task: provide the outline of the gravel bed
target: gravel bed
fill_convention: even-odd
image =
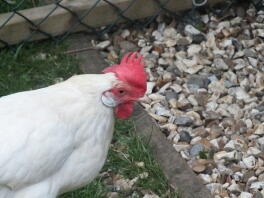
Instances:
[[[163,15],[159,16],[156,21],[147,28],[139,30],[122,29],[114,33],[111,38],[101,42],[94,42],[95,47],[102,49],[102,53],[109,62],[114,62],[127,51],[138,50],[143,55],[146,63],[146,70],[149,76],[148,83],[148,89],[145,97],[141,99],[141,103],[149,114],[156,120],[168,140],[187,162],[194,172],[199,176],[215,198],[264,198],[264,89],[264,11],[257,11],[254,6],[242,4],[232,8],[220,18],[211,13],[201,14],[197,12],[192,12],[193,17],[201,18],[202,24],[195,24],[195,20],[188,24],[181,23],[176,20]]]

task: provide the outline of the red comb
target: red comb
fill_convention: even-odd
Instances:
[[[131,53],[127,53],[123,58],[122,57],[121,64],[125,64],[136,65],[144,67],[144,64],[141,64],[142,58],[144,56],[140,55],[137,58],[137,52],[129,52]]]
[[[130,52],[125,55],[122,59],[120,64],[119,65],[115,65],[108,67],[101,72],[106,73],[112,72],[115,73],[118,78],[123,81],[124,81],[135,88],[135,92],[137,92],[139,96],[137,97],[142,97],[144,94],[146,90],[146,82],[147,76],[145,72],[144,71],[144,64],[142,61],[142,55],[138,55],[138,53],[136,52]]]

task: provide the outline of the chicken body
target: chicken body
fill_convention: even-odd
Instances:
[[[66,81],[46,88],[31,91],[21,92],[0,98],[0,197],[3,198],[54,198],[58,195],[80,187],[90,182],[99,172],[105,161],[113,133],[114,119],[113,109],[105,106],[101,101],[101,96],[104,91],[111,89],[117,80],[113,73],[96,75],[81,75],[73,77]]]

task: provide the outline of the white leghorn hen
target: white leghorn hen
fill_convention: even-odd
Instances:
[[[106,74],[91,74],[75,76],[61,83],[37,90],[22,92],[0,98],[0,198],[54,198],[60,194],[64,193],[83,186],[90,182],[99,172],[105,162],[110,142],[112,138],[114,122],[114,110],[118,117],[122,119],[128,117],[132,112],[134,101],[143,96],[146,90],[146,74],[144,71],[144,64],[141,62],[142,56],[138,56],[136,52],[125,55],[120,64],[109,67],[102,71]]]

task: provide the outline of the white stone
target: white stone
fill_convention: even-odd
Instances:
[[[230,28],[230,22],[228,21],[223,21],[219,23],[218,22],[217,30],[215,31],[220,32],[223,28],[228,29]]]
[[[227,70],[227,72],[223,74],[223,77],[233,83],[236,84],[238,83],[237,75],[233,72],[229,70],[228,72]]]
[[[193,138],[190,143],[192,145],[198,144],[198,143],[202,138],[200,136],[196,136],[198,137]]]
[[[248,60],[251,66],[252,64],[253,67],[257,67],[258,63],[258,60],[254,58],[250,57],[248,57]]]
[[[230,117],[230,113],[226,110],[228,109],[228,105],[226,104],[220,104],[217,110],[215,111],[218,113],[222,116],[226,117]]]
[[[259,181],[261,182],[255,182],[251,184],[250,188],[253,189],[257,189],[264,188],[264,181]]]
[[[168,47],[172,47],[176,45],[177,44],[177,40],[169,39],[165,41],[165,45]]]
[[[245,192],[241,192],[240,196],[238,197],[241,198],[253,198],[253,195],[251,193]]]
[[[145,94],[151,94],[153,90],[154,86],[155,88],[156,83],[154,82],[147,82],[147,90]]]
[[[244,52],[243,51],[239,51],[236,53],[235,54],[233,57],[234,58],[240,58],[244,56]]]
[[[256,84],[258,88],[263,88],[264,86],[264,76],[263,72],[258,72],[256,75]]]
[[[227,90],[221,81],[214,81],[210,83],[208,87],[210,92],[213,93],[217,93],[221,94],[227,92]]]
[[[250,86],[249,80],[247,78],[243,79],[240,83],[240,86],[245,89]]]
[[[212,65],[212,61],[208,59],[207,58],[209,57],[204,57],[204,56],[200,54],[197,54],[192,57],[197,61],[197,64],[201,65],[205,66],[203,65],[211,66]],[[218,80],[216,79],[212,79],[211,77],[212,82],[214,80]]]
[[[213,182],[216,182],[221,176],[220,171],[219,173],[218,169],[214,168],[213,170],[213,174],[212,172],[211,176],[213,180]]]
[[[177,152],[179,152],[187,149],[190,148],[190,145],[184,144],[173,144],[173,146]]]
[[[260,137],[262,138],[258,138],[257,142],[261,145],[264,145],[264,137]]]
[[[184,31],[185,29],[185,33],[188,35],[196,35],[201,33],[201,32],[191,25],[186,25]]]
[[[180,135],[178,134],[176,134],[173,139],[174,144],[175,143],[178,143],[180,139]]]
[[[248,157],[242,159],[242,160],[248,169],[252,169],[255,168],[256,164],[256,160],[254,156],[250,156]]]
[[[155,112],[156,114],[161,116],[170,117],[171,115],[170,111],[161,106],[159,106],[155,108]]]
[[[130,31],[127,29],[126,29],[122,31],[121,36],[122,38],[126,38],[130,35]]]
[[[197,65],[197,61],[194,59],[182,59],[182,63],[188,67],[196,66]]]
[[[240,70],[246,67],[247,65],[247,63],[243,60],[245,59],[239,58],[232,61],[236,64],[234,68],[236,69],[234,70]]]
[[[179,85],[175,83],[176,84],[172,84],[170,88],[174,90],[176,93],[180,93],[182,91],[182,87]]]
[[[206,14],[201,16],[202,21],[206,24],[209,22],[209,16]]]
[[[258,176],[262,173],[264,172],[264,167],[260,167],[256,170],[255,174]]]
[[[238,104],[231,104],[230,106],[229,104],[227,111],[228,109],[228,112],[232,114],[235,118],[236,119],[241,119],[239,118],[243,117],[243,111],[239,106]]]
[[[225,55],[227,51],[228,50],[221,50],[217,48],[216,47],[213,51],[213,54],[216,56],[225,56]]]
[[[160,101],[165,99],[165,96],[155,93],[148,95],[149,98],[154,101]]]
[[[152,48],[154,46],[144,46],[146,47],[142,47],[140,51],[140,54],[145,54],[149,52]]]
[[[236,182],[240,181],[243,177],[243,173],[239,172],[235,172],[237,173],[233,174],[233,176],[232,176]]]
[[[202,65],[194,65],[196,66],[192,66],[186,69],[185,72],[190,74],[194,74],[198,72],[199,71],[204,68]]]
[[[209,101],[206,105],[206,110],[209,111],[215,111],[217,109],[218,105],[216,102],[212,101],[210,103]]]
[[[234,182],[227,188],[230,192],[236,193],[237,192],[241,192],[241,189],[239,185]]]
[[[191,96],[187,96],[189,97],[187,98],[193,106],[198,106],[198,103],[194,95],[189,95]]]
[[[221,186],[225,189],[226,189],[231,185],[229,183],[225,183]]]
[[[104,41],[103,41],[97,44],[96,47],[96,48],[100,49],[104,49],[110,45],[112,43],[108,40]]]
[[[164,39],[161,33],[162,32],[160,32],[156,30],[152,32],[152,36],[154,37],[156,41],[162,41]]]
[[[215,58],[214,60],[214,64],[217,69],[228,70],[229,66],[226,64],[222,58]]]
[[[164,128],[168,130],[169,131],[176,131],[177,127],[175,124],[171,123],[166,123],[168,124],[162,125],[159,127],[163,129]]]
[[[252,31],[254,32],[253,33],[255,37],[260,36],[258,37],[263,37],[264,39],[264,29],[257,29]]]
[[[264,124],[259,124],[261,125],[258,125],[254,133],[254,134],[259,135],[263,135],[264,133]]]
[[[140,103],[145,109],[145,110],[149,112],[150,110],[151,112],[151,105],[144,103],[146,102],[142,102]]]
[[[249,147],[247,153],[248,155],[252,155],[256,156],[260,154],[261,153],[262,153],[258,148],[254,147]]]
[[[214,159],[215,161],[223,159],[227,159],[232,160],[237,158],[237,151],[228,152],[224,151],[221,151],[214,154]]]
[[[240,17],[235,17],[237,18],[233,18],[230,22],[232,26],[236,25],[240,25],[240,24],[242,20],[242,18]]]
[[[163,58],[159,58],[158,60],[158,64],[161,65],[168,65],[168,61],[167,60]]]
[[[142,39],[138,40],[138,46],[141,47],[141,48],[146,46],[146,40]]]
[[[160,116],[149,112],[149,115],[155,119],[156,120],[160,122],[161,123],[165,123],[167,120],[167,118],[163,116]]]
[[[186,114],[186,116],[190,116],[190,117],[194,118],[195,122],[194,123],[195,126],[199,126],[203,124],[202,120],[201,119],[200,114],[194,111],[188,111]]]
[[[199,174],[199,176],[202,180],[204,184],[208,184],[212,182],[213,181],[210,175],[206,174]]]
[[[263,52],[264,48],[264,43],[260,43],[262,44],[257,44],[255,48],[255,50],[257,50],[259,52]],[[262,55],[263,55],[263,54],[262,53]]]
[[[247,182],[248,184],[251,183],[255,182],[259,179],[255,176],[253,176],[249,178]]]
[[[210,191],[212,194],[220,194],[221,193],[223,189],[221,184],[219,183],[209,183],[211,184],[207,184],[206,186]]]
[[[176,30],[174,30],[176,29],[172,27],[169,27],[165,28],[165,29],[163,33],[163,36],[169,38],[175,39],[177,34]]]
[[[202,49],[202,47],[201,46],[196,44],[193,44],[189,46],[187,50],[188,56],[190,57],[194,56],[194,55],[199,53]]]
[[[248,129],[251,129],[253,125],[252,121],[250,120],[252,119],[247,119],[246,118],[245,123]]]
[[[160,22],[158,25],[157,31],[158,29],[159,32],[163,32],[165,30],[166,26],[167,25],[163,22]]]
[[[219,44],[220,46],[224,48],[228,47],[232,45],[232,40],[230,39],[226,39],[224,40],[220,43]]]
[[[207,34],[207,40],[206,45],[208,48],[215,49],[219,49],[216,47],[215,36],[213,32],[211,32]]]
[[[217,163],[217,168],[221,175],[230,175],[234,172],[229,168],[227,168],[224,164],[220,163]]]
[[[239,161],[238,164],[239,165],[241,169],[247,169],[246,165],[244,165],[246,164],[242,162],[244,161]]]
[[[218,140],[216,139],[212,139],[214,140],[210,140],[210,142],[213,146],[214,147],[217,149],[219,149],[219,147]]]
[[[174,79],[174,75],[170,72],[165,72],[162,77],[164,81],[169,82],[173,80]]]
[[[180,52],[176,52],[175,55],[178,60],[181,60],[186,58],[187,54],[187,52],[183,51],[178,51]],[[176,65],[177,65],[177,64],[176,63]]]
[[[188,151],[184,150],[186,151],[180,151],[181,157],[186,160],[190,160],[191,158]]]
[[[255,40],[253,39],[251,40],[242,40],[241,42],[243,46],[243,47],[248,48],[249,48],[255,45]]]
[[[230,140],[224,147],[224,148],[230,150],[228,149],[233,150],[235,149],[235,144],[234,140]]]
[[[168,90],[169,86],[170,88],[171,82],[169,82],[167,83],[160,88],[158,92],[159,93],[164,93],[167,88]]]
[[[231,88],[228,90],[233,91],[229,93],[232,95],[234,94],[235,95],[237,99],[242,100],[246,100],[250,98],[249,94],[242,88],[241,87],[237,87],[235,88]]]

